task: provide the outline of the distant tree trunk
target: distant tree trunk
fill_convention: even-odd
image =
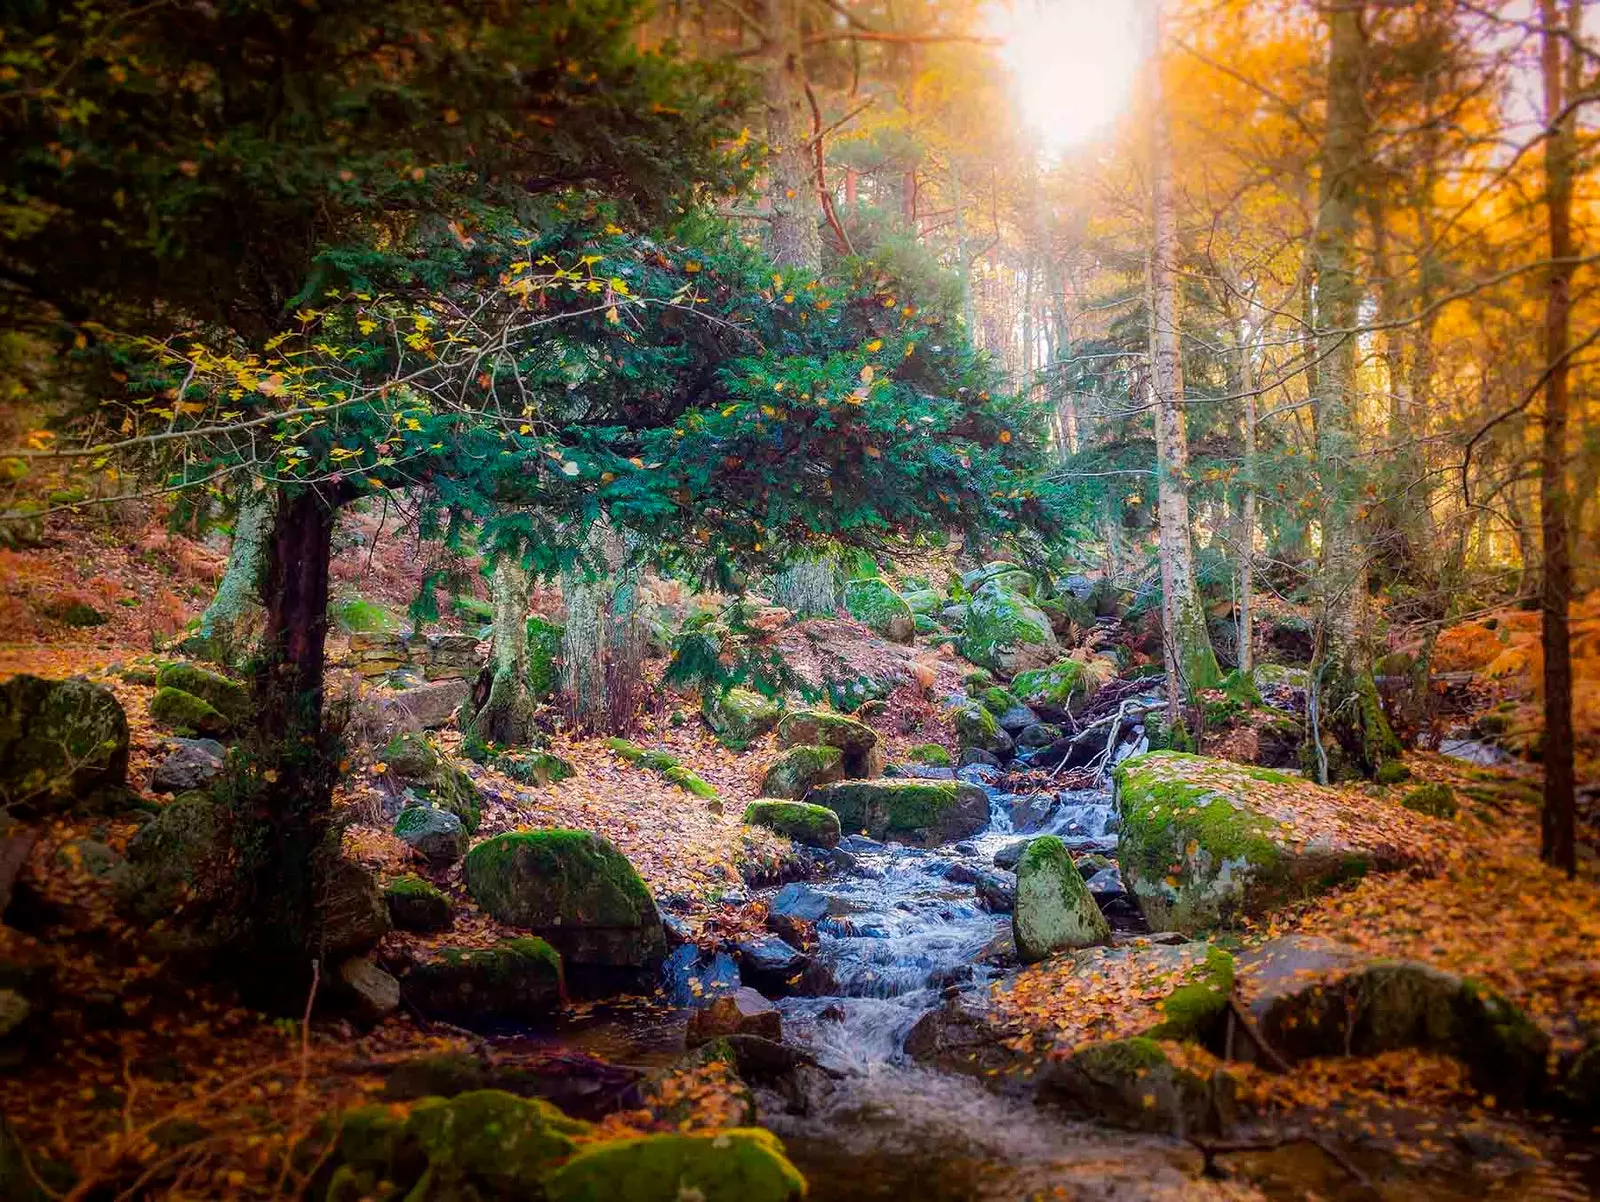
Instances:
[[[1357,339],[1354,334],[1362,292],[1356,277],[1357,251],[1358,177],[1364,165],[1366,126],[1363,68],[1366,43],[1361,2],[1331,6],[1327,113],[1314,244],[1318,378],[1316,414],[1317,454],[1323,494],[1321,589],[1323,639],[1313,668],[1320,732],[1335,739],[1339,754],[1330,757],[1326,746],[1315,748],[1319,778],[1340,777],[1354,773],[1369,775],[1400,750],[1383,712],[1373,677],[1366,628],[1367,592],[1365,555],[1359,534],[1362,504],[1357,407]]]
[[[280,488],[270,541],[263,592],[266,614],[263,654],[255,681],[256,714],[249,754],[262,766],[253,793],[239,798],[233,814],[233,842],[240,854],[238,905],[246,951],[237,958],[248,990],[280,1007],[302,1002],[312,960],[320,956],[316,914],[318,852],[326,837],[337,770],[337,739],[324,724],[324,674],[331,547],[338,502],[308,487],[292,493]]]
[[[1555,0],[1541,0],[1543,86],[1546,118],[1552,127],[1545,140],[1546,201],[1551,261],[1546,296],[1544,405],[1540,459],[1540,505],[1543,549],[1541,580],[1544,716],[1544,793],[1541,824],[1541,859],[1574,875],[1576,871],[1574,746],[1570,630],[1571,577],[1569,504],[1566,487],[1569,411],[1569,334],[1574,245],[1571,221],[1575,151],[1575,112],[1561,113],[1568,98],[1580,89],[1578,51],[1567,46],[1563,67],[1563,17]],[[1580,3],[1569,0],[1565,34],[1575,40],[1582,34]]]
[[[800,560],[776,575],[773,582],[773,600],[801,617],[833,617],[840,603],[836,582],[836,568],[831,556],[824,555]]]
[[[642,667],[645,652],[646,632],[641,612],[642,588],[641,576],[629,537],[617,539],[616,557],[618,565],[615,585],[610,595],[606,625],[605,682],[606,731],[613,734],[627,734],[637,722],[645,695]]]
[[[578,730],[590,733],[605,731],[607,722],[605,655],[606,575],[604,526],[597,522],[590,527],[581,561],[562,573],[561,584],[566,616],[562,642],[562,687],[569,718]]]
[[[1256,526],[1257,474],[1257,394],[1252,339],[1247,326],[1241,323],[1239,335],[1240,384],[1244,397],[1244,467],[1245,485],[1240,515],[1239,565],[1238,666],[1243,674],[1253,671],[1253,558]]]
[[[185,653],[225,665],[237,665],[250,656],[261,624],[261,586],[266,565],[268,545],[274,521],[275,491],[269,488],[253,489],[247,487],[239,502],[227,567],[214,597],[205,610],[195,631],[182,642]]]
[[[812,159],[808,151],[810,128],[805,91],[797,0],[761,0],[760,12],[765,38],[760,56],[768,149],[766,191],[771,215],[767,227],[769,255],[776,264],[818,271],[821,265],[820,202],[812,176]]]
[[[1180,347],[1177,284],[1178,237],[1171,160],[1170,132],[1158,55],[1151,65],[1152,191],[1153,240],[1149,268],[1150,312],[1150,364],[1157,449],[1159,548],[1163,593],[1164,641],[1170,696],[1210,687],[1221,677],[1195,581],[1187,483],[1187,446]],[[1160,15],[1157,5],[1156,23],[1158,39]]]
[[[508,746],[523,745],[531,740],[534,703],[529,686],[527,648],[527,624],[531,590],[530,576],[516,557],[506,553],[495,564],[493,583],[494,610],[490,664],[484,669],[488,686],[481,702],[468,718],[464,732],[482,741]]]

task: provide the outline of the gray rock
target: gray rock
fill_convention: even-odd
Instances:
[[[1042,836],[1031,841],[1017,865],[1016,905],[1013,916],[1013,932],[1019,957],[1026,963],[1033,963],[1059,951],[1109,943],[1111,935],[1109,925],[1092,898],[1061,840],[1053,836]]]
[[[175,794],[204,788],[222,772],[224,765],[225,747],[214,739],[178,739],[172,739],[173,749],[156,768],[151,779],[151,788],[154,792]]]
[[[963,769],[974,766],[981,766],[993,768],[998,772],[1003,768],[1003,762],[994,754],[979,747],[968,747],[962,751],[958,763],[958,769]],[[959,770],[956,776],[966,779]]]
[[[450,811],[421,805],[404,809],[394,823],[393,833],[417,852],[431,867],[442,869],[461,859],[467,853],[468,835],[460,818]]]
[[[22,1026],[28,1018],[32,1008],[27,998],[17,991],[9,988],[0,990],[0,1039],[4,1039]]]
[[[367,957],[354,957],[344,961],[339,970],[339,977],[359,1017],[368,1022],[378,1023],[399,1009],[400,1001],[400,986],[397,980]]]
[[[997,723],[1005,731],[1014,736],[1039,722],[1039,718],[1035,711],[1024,705],[1018,705],[1007,710],[998,716]]]
[[[1016,737],[1016,743],[1019,748],[1030,750],[1049,746],[1061,737],[1061,727],[1052,724],[1037,723],[1021,730]]]
[[[0,684],[0,808],[19,816],[57,812],[121,789],[125,785],[130,733],[124,711],[109,688],[78,678],[58,682],[20,674]]]
[[[671,1005],[679,1007],[703,1006],[717,997],[733,993],[741,984],[740,972],[733,958],[723,952],[706,952],[692,944],[684,944],[673,951],[662,964],[662,990]]]
[[[1000,848],[993,857],[993,863],[998,868],[1010,870],[1015,868],[1030,840],[1026,839],[1019,839]]]
[[[321,945],[329,959],[362,954],[374,947],[390,928],[388,910],[382,893],[372,872],[360,864],[343,858],[333,849],[324,853],[318,901]]]
[[[1085,882],[1087,889],[1099,904],[1104,905],[1111,900],[1125,896],[1125,892],[1119,869],[1114,865],[1097,872]]]
[[[841,848],[853,854],[872,853],[883,851],[885,846],[882,842],[860,834],[852,834],[844,838],[840,844]]]
[[[979,873],[975,885],[975,893],[981,904],[992,913],[1009,913],[1014,910],[1016,898],[1016,877],[1014,873],[998,869]]]
[[[819,891],[799,882],[793,882],[783,887],[773,899],[769,907],[772,913],[779,914],[809,922],[815,922],[828,915],[830,907],[829,898]]]

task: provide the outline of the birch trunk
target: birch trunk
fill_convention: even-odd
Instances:
[[[1182,402],[1183,385],[1179,335],[1177,280],[1178,239],[1169,129],[1158,59],[1152,65],[1152,203],[1153,237],[1149,271],[1150,311],[1150,365],[1157,450],[1159,549],[1163,594],[1164,645],[1170,697],[1215,685],[1221,677],[1195,581],[1187,483],[1187,438]],[[1156,28],[1159,39],[1160,13],[1157,5]]]

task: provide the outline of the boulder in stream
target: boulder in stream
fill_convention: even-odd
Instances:
[[[873,778],[882,775],[885,762],[885,754],[876,731],[862,723],[844,715],[824,710],[799,710],[786,715],[777,728],[778,745],[785,749],[800,746],[825,746],[837,748],[843,753],[844,775],[851,778]]]
[[[782,752],[768,768],[763,779],[762,792],[764,796],[783,799],[801,799],[812,787],[845,778],[844,754],[839,748],[821,745],[795,745]]]
[[[1013,931],[1019,957],[1025,963],[1037,962],[1057,952],[1110,942],[1111,930],[1077,870],[1064,844],[1055,836],[1041,836],[1029,842],[1018,861]]]
[[[842,781],[811,790],[806,800],[836,812],[843,829],[865,832],[875,839],[889,839],[931,847],[969,837],[983,830],[989,822],[988,795],[979,787],[957,782],[914,780]]]
[[[1233,1078],[1219,1068],[1207,1071],[1176,1061],[1156,1039],[1135,1037],[1091,1043],[1045,1068],[1039,1082],[1039,1097],[1069,1110],[1124,1127],[1185,1137],[1223,1134],[1233,1122],[1236,1112]]]
[[[421,1014],[476,1029],[526,1024],[548,1018],[562,1005],[564,991],[561,957],[542,939],[521,936],[483,949],[444,948],[436,959],[415,966],[401,981],[401,996]]]
[[[804,1178],[785,1157],[781,1143],[770,1132],[759,1128],[735,1128],[707,1134],[663,1134],[591,1143],[543,1182],[545,1196],[551,1202],[672,1202],[693,1197],[698,1202],[798,1202],[807,1192]]]

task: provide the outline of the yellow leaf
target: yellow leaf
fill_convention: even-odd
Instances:
[[[883,344],[881,339],[873,339],[866,343],[866,350],[870,353],[875,353],[881,350]]]
[[[874,368],[870,365],[865,365],[860,369],[859,378],[863,383],[870,384],[874,377]]]
[[[605,317],[607,322],[614,325],[620,323],[620,316],[617,307],[613,305],[606,312]]]

